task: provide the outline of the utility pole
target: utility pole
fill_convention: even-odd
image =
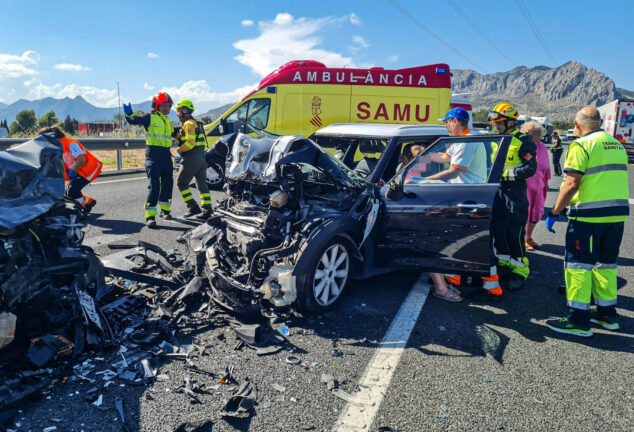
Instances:
[[[122,132],[122,127],[123,127],[122,123],[121,108],[120,93],[119,82],[117,82],[118,102],[118,115],[119,113],[118,119],[120,132]]]

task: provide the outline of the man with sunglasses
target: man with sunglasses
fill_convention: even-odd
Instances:
[[[492,230],[498,261],[498,273],[502,286],[511,290],[517,290],[522,288],[529,274],[529,261],[525,254],[525,226],[528,219],[528,204],[526,178],[530,177],[535,174],[537,168],[536,145],[527,135],[520,132],[516,127],[518,113],[514,106],[505,102],[497,104],[490,112],[488,118],[492,126],[492,133],[513,135],[505,161],[503,177],[493,203]]]

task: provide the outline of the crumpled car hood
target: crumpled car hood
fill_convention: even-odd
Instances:
[[[256,183],[267,183],[277,181],[277,168],[283,165],[294,163],[303,163],[321,168],[329,174],[336,182],[351,187],[366,187],[370,184],[339,162],[312,141],[301,136],[282,136],[277,138],[263,137],[251,137],[239,133],[227,159],[225,178],[236,181],[246,181]]]
[[[56,139],[49,135],[40,135],[32,140],[8,150],[0,152],[0,228],[10,229],[34,219],[50,210],[64,196],[64,170],[62,162],[62,147]]]
[[[239,133],[233,146],[225,175],[228,178],[235,180],[247,180],[251,179],[255,180],[268,182],[273,181],[275,173],[275,164],[279,161],[280,157],[286,153],[292,143],[298,139],[296,136],[285,136],[278,138],[260,137],[262,138],[253,138]]]

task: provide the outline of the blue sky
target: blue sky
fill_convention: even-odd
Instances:
[[[617,86],[634,90],[634,57],[631,53],[632,34],[628,22],[634,15],[634,3],[623,1],[557,1],[523,0],[552,57],[539,42],[521,11],[517,1],[415,0],[223,1],[62,1],[3,1],[0,52],[0,102],[9,103],[21,98],[81,96],[97,106],[116,106],[116,81],[120,83],[122,102],[147,100],[160,89],[168,90],[175,99],[190,98],[203,110],[238,100],[257,84],[263,76],[290,59],[315,59],[333,67],[349,66],[397,68],[444,62],[457,69],[473,69],[481,73],[504,71],[520,65],[554,67],[574,59],[613,78]],[[497,48],[492,47],[456,10],[453,5],[466,15]],[[453,48],[447,47],[406,16],[411,16]]]

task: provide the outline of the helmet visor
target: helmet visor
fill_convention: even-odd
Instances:
[[[488,120],[490,122],[499,122],[508,119],[507,117],[497,112],[493,111],[491,111],[490,113],[489,111]]]

